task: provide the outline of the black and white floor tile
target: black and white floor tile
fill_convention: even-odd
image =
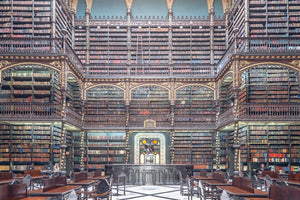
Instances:
[[[118,197],[116,194],[116,190],[114,187],[113,192],[113,200],[186,200],[189,198],[186,196],[182,196],[180,193],[180,186],[178,185],[172,185],[154,186],[152,185],[146,186],[126,185],[125,196],[123,192],[124,191],[122,187],[120,191],[119,189],[119,193]]]

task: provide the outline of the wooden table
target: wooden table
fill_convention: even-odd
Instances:
[[[52,197],[24,197],[26,198],[18,199],[19,200],[47,200],[51,198]]]
[[[213,180],[213,178],[211,177],[195,176],[193,176],[191,177],[197,180]]]
[[[215,180],[203,180],[202,183],[206,184],[206,185],[214,187],[217,186],[231,186],[231,184],[226,183],[217,181]]]
[[[288,185],[298,187],[300,187],[300,181],[297,181],[290,180],[286,181],[288,183]]]
[[[6,180],[0,180],[0,185],[7,184],[8,184],[14,181],[14,179],[8,179]]]
[[[44,193],[42,188],[37,190],[29,191],[28,194],[29,197],[35,196],[35,197],[39,196],[46,197],[56,197],[58,199],[62,200],[66,198],[73,190],[77,191],[81,189],[81,186],[76,186],[66,185],[68,186],[64,186],[53,189],[46,192],[45,191]]]
[[[74,186],[81,186],[84,190],[85,194],[86,193],[88,192],[88,188],[92,185],[98,182],[100,180],[92,180],[86,179],[88,180],[84,180],[77,182],[68,182],[67,185]]]
[[[254,188],[254,193],[251,193],[248,191],[235,186],[217,186],[217,188],[224,190],[226,190],[227,193],[235,199],[239,199],[241,197],[257,197],[264,198],[268,197],[268,192],[263,191],[255,189]]]
[[[270,200],[272,199],[266,198],[246,198],[243,200]]]
[[[106,180],[110,178],[110,176],[108,175],[106,176],[100,176],[92,177],[88,177],[88,179],[95,180],[102,180],[106,179]]]
[[[47,179],[50,177],[47,175],[43,175],[39,176],[33,176],[31,177],[32,181],[31,184],[30,189],[33,189],[34,191],[34,187],[31,187],[35,185],[33,184],[36,183],[41,187],[38,188],[41,188],[43,184],[43,180]],[[16,177],[17,180],[21,180],[25,178],[24,176],[19,176],[21,177]]]

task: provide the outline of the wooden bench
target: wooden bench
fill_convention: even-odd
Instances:
[[[299,173],[295,174],[294,173],[290,173],[288,177],[288,180],[295,181],[300,181],[300,174]]]
[[[37,176],[41,176],[41,171],[39,170],[29,170],[24,172],[24,176],[25,178],[27,174],[28,174],[33,177]]]
[[[254,193],[254,188],[252,188],[252,180],[246,178],[240,177],[235,177],[234,176],[232,185],[234,186],[242,189],[249,192],[250,193]]]
[[[272,171],[262,171],[262,177],[266,177],[264,176],[269,175],[270,177],[271,178],[276,179],[280,178],[279,177],[277,173]]]
[[[12,185],[10,184],[0,185],[0,199],[3,200],[9,200],[26,199],[31,199],[33,200],[33,198],[27,196],[27,188],[26,184],[14,184]],[[49,197],[38,197],[38,199],[46,199]],[[36,197],[35,199],[37,199]]]
[[[0,180],[4,180],[13,179],[13,175],[12,172],[0,172]]]
[[[275,185],[271,185],[268,196],[267,198],[247,198],[247,200],[298,200],[300,196],[300,189],[295,187],[289,186]]]
[[[224,177],[224,175],[219,173],[213,173],[212,175],[212,179],[219,182],[224,183],[225,182]]]
[[[89,179],[88,178],[87,173],[85,172],[81,172],[79,173],[74,173],[74,182],[80,182],[81,181]]]
[[[46,192],[50,190],[54,190],[53,189],[61,187],[66,186],[67,183],[66,178],[67,177],[63,177],[57,176],[59,177],[54,177],[50,179],[44,181],[44,185],[43,192]]]

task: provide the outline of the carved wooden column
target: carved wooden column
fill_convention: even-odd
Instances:
[[[170,76],[174,75],[173,74],[172,59],[172,23],[173,13],[172,9],[169,9],[168,12],[169,25],[168,28],[168,44],[169,54],[169,58],[168,62],[169,64]]]
[[[214,10],[214,9],[212,6],[209,10],[210,24],[210,64],[214,64],[214,13],[215,15]]]
[[[55,0],[51,0],[51,39],[54,39],[51,42],[51,51],[54,52],[55,52],[55,40],[54,40],[56,37],[56,2]]]
[[[226,7],[224,15],[225,17],[225,49],[227,50],[229,46],[228,44],[229,40],[229,11],[228,7]]]
[[[86,133],[85,131],[81,131],[80,140],[80,171],[83,171],[81,172],[85,171],[85,162],[84,164],[85,158],[85,150],[86,152],[85,145],[86,147],[85,143],[85,139]]]
[[[87,7],[85,12],[86,22],[86,64],[90,64],[90,24],[91,10],[88,8]]]
[[[233,89],[234,99],[234,107],[233,111],[234,119],[234,146],[233,144],[234,152],[234,176],[239,176],[239,169],[240,171],[239,162],[239,153],[240,149],[239,138],[239,127],[238,116],[239,108],[238,110],[239,98],[239,88],[235,88]]]
[[[66,141],[66,132],[65,121],[62,121],[61,134],[60,152],[60,168],[62,175],[66,176],[66,150],[67,146]]]
[[[73,7],[72,9],[71,7],[71,18],[72,16],[71,23],[71,43],[72,41],[71,45],[74,50],[75,46],[75,20],[76,12]]]
[[[250,37],[249,20],[249,0],[245,0],[245,37],[248,38]],[[245,45],[245,49],[247,53],[248,52],[249,46],[249,41],[246,41]]]
[[[64,87],[62,87],[61,90],[61,100],[62,104],[61,117],[62,122],[61,123],[61,133],[60,150],[60,168],[62,175],[66,175],[66,150],[67,146],[66,141],[66,128],[65,124],[66,116],[66,97],[67,89]],[[65,72],[63,66],[63,71],[61,72]],[[61,75],[64,76],[64,74]]]
[[[220,171],[220,167],[219,169],[220,163],[220,139],[219,132],[217,129],[216,136],[215,140],[216,138],[215,146],[216,156],[215,161],[216,159],[216,170],[217,172]],[[216,101],[215,107],[216,111],[216,128],[218,125],[219,118],[220,112],[220,102],[218,98]]]
[[[130,65],[131,65],[131,9],[128,9],[127,12],[127,64]],[[128,73],[129,73],[128,75],[130,75],[130,71],[130,67],[129,65]]]

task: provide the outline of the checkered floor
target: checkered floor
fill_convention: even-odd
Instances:
[[[124,191],[122,187],[119,191],[119,195],[117,197],[116,194],[116,190],[117,189],[113,188],[113,200],[186,200],[189,198],[186,196],[181,196],[179,190],[180,186],[178,185],[173,185],[153,186],[142,186],[130,185],[126,185],[126,194],[124,195],[123,191]]]

